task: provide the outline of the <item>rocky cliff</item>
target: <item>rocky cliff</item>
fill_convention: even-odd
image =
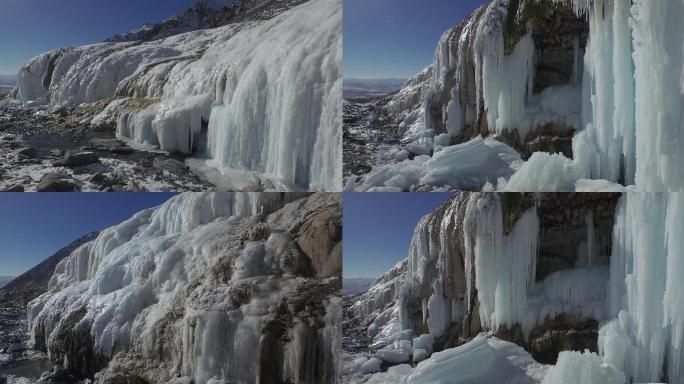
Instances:
[[[141,212],[121,224],[103,231],[98,237],[78,248],[58,265],[50,282],[49,291],[29,304],[29,319],[32,343],[77,377],[101,383],[217,383],[226,382],[280,383],[335,382],[337,375],[337,350],[340,338],[339,265],[339,239],[340,195],[328,194],[182,194],[159,207]]]

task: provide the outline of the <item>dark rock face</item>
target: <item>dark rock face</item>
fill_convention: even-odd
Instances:
[[[143,41],[151,41],[194,30],[214,28],[233,23],[254,20],[264,20],[269,19],[287,10],[309,0],[238,0],[231,6],[220,8],[212,7],[209,0],[200,0],[195,5],[176,15],[159,23],[146,25],[130,32],[114,36],[105,41],[110,42]]]

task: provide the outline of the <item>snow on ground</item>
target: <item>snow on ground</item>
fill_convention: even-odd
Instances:
[[[494,384],[508,383],[515,384],[531,384],[540,383],[543,378],[548,367],[538,363],[522,348],[514,344],[503,341],[494,337],[480,335],[462,346],[435,353],[429,359],[420,362],[414,367],[407,364],[398,365],[391,367],[385,372],[370,375],[358,374],[345,377],[346,383],[385,384],[464,384],[471,383]],[[359,357],[344,367],[363,373],[370,373],[373,364],[372,360],[362,363],[363,357]],[[356,369],[360,363],[362,369]]]

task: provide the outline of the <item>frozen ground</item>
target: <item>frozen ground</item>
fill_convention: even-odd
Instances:
[[[182,166],[183,159],[161,151],[153,152],[135,150],[104,132],[92,132],[87,124],[81,125],[74,115],[67,117],[48,113],[42,109],[27,110],[13,105],[4,107],[0,105],[0,190],[22,191],[35,191],[41,189],[41,181],[47,175],[60,175],[59,179],[66,180],[59,189],[48,187],[46,190],[106,191],[177,191],[209,189],[213,186]],[[95,154],[87,162],[69,165],[59,165],[69,151],[76,153],[91,152]],[[94,145],[92,139],[105,139],[106,143],[116,144],[112,147]],[[175,168],[168,167],[164,161],[179,165]]]

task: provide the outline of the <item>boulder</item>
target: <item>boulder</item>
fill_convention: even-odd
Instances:
[[[129,147],[126,143],[120,140],[116,139],[105,139],[95,138],[91,140],[92,148],[100,150],[107,151],[114,153],[129,153],[133,152],[133,149]]]
[[[44,175],[37,186],[37,190],[40,192],[72,192],[78,189],[77,183],[68,175],[64,172],[55,172]]]
[[[18,155],[29,158],[33,158],[37,157],[38,154],[36,149],[32,147],[25,147],[14,151]]]
[[[94,152],[86,151],[78,152],[70,151],[66,153],[63,159],[54,162],[54,165],[57,166],[74,167],[83,166],[99,162],[98,156]]]
[[[183,163],[177,160],[160,157],[158,157],[153,160],[153,166],[158,169],[165,170],[174,174],[181,175],[186,175],[190,172],[189,168]]]

